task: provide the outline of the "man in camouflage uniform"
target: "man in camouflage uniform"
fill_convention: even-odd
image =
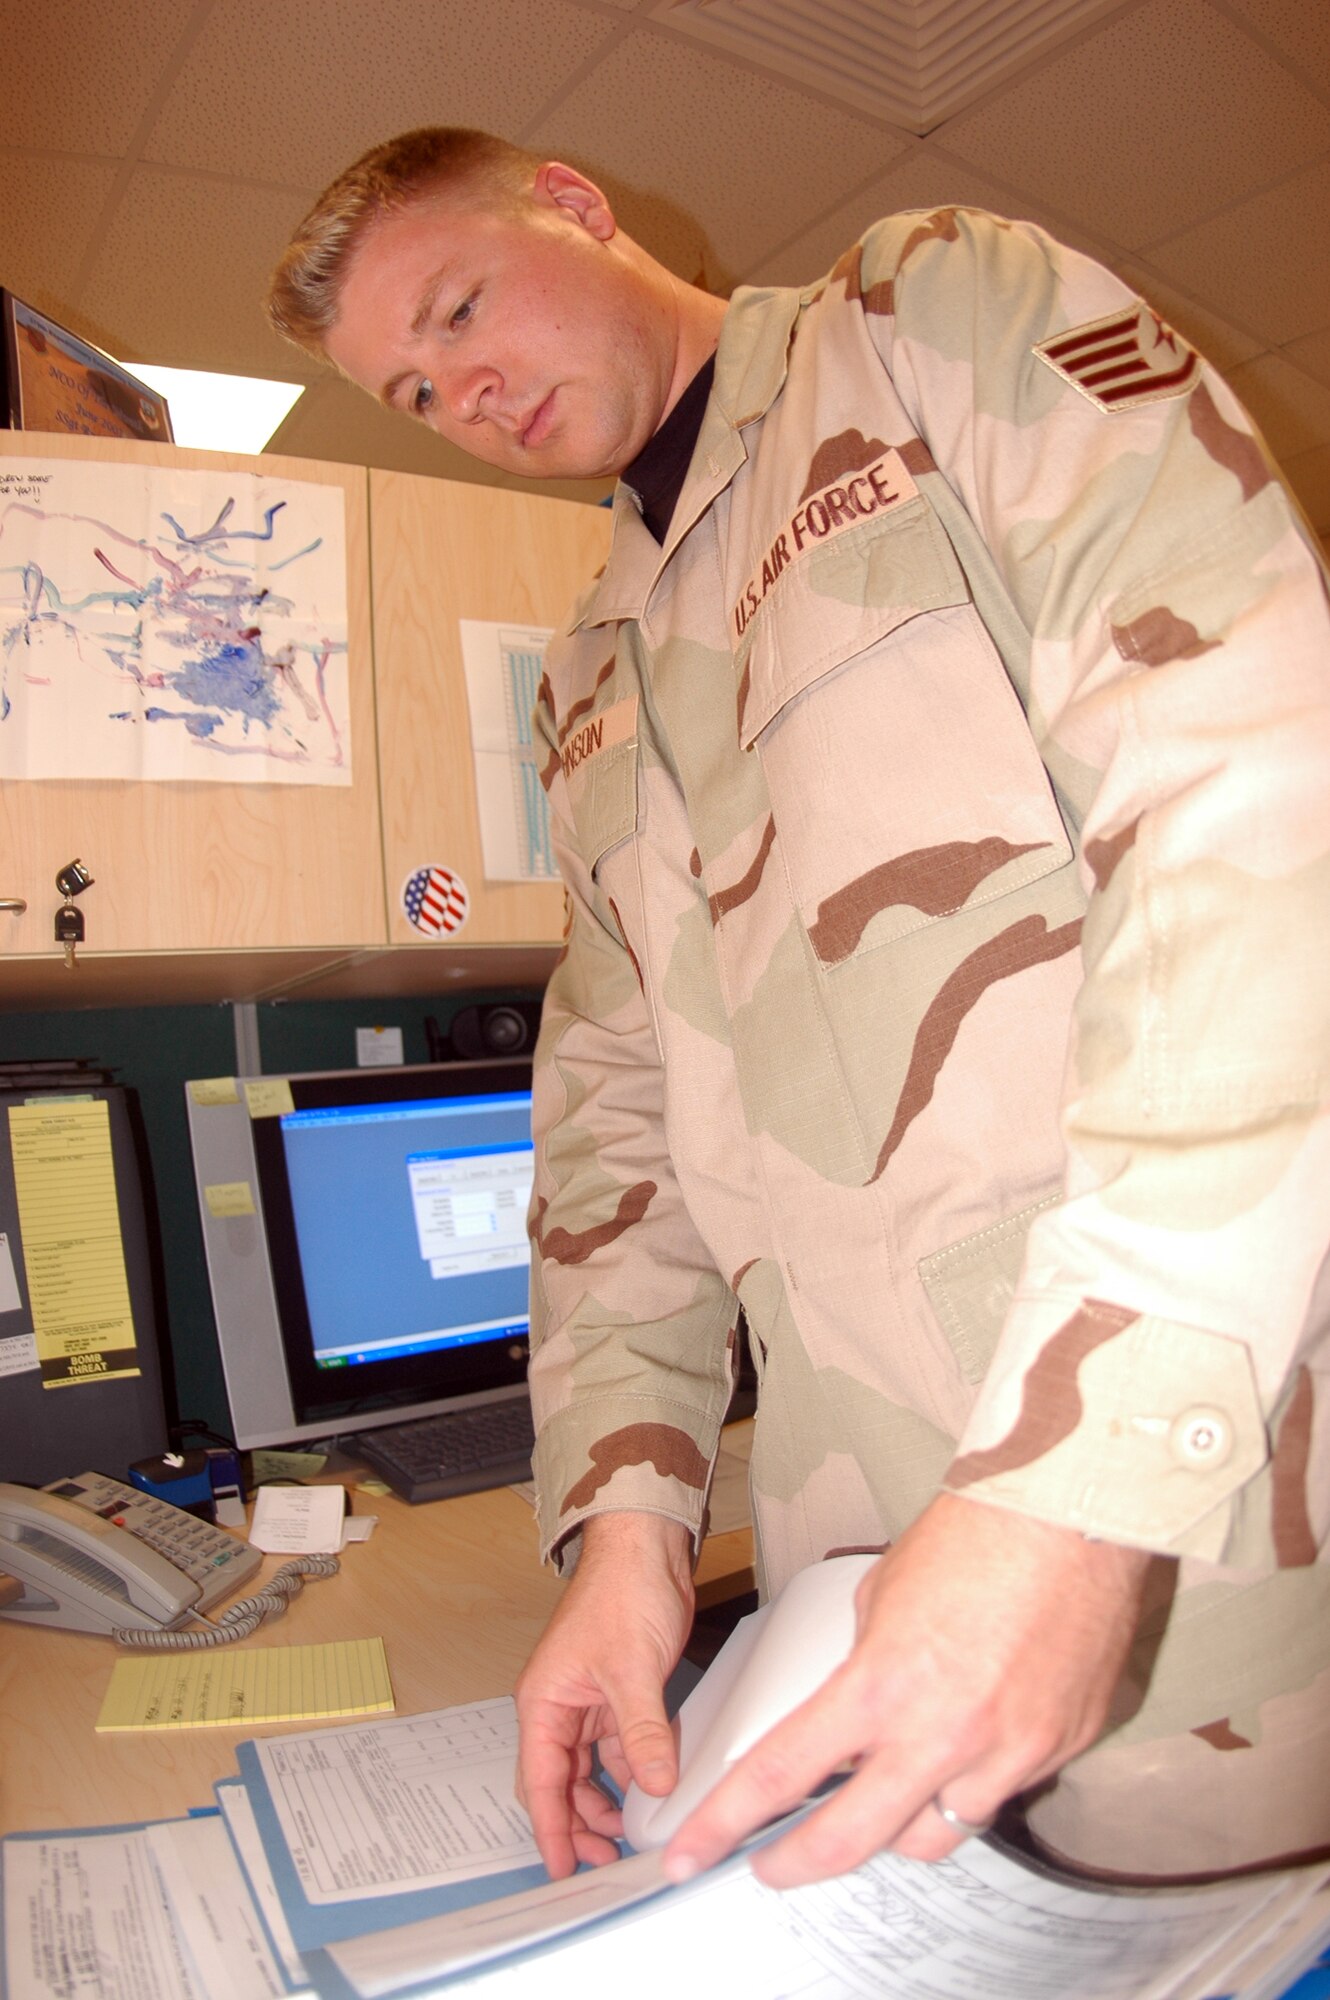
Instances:
[[[370,199],[333,272],[329,322],[306,342],[483,458],[538,475],[622,471],[669,416],[718,337],[713,390],[662,547],[619,487],[610,562],[549,654],[536,718],[572,913],[539,1044],[532,1372],[543,1548],[575,1576],[519,1687],[526,1797],[553,1871],[606,1856],[609,1820],[586,1783],[591,1741],[654,1792],[674,1778],[659,1689],[680,1649],[741,1306],[761,1377],[751,1488],[764,1589],[835,1548],[890,1546],[859,1596],[859,1643],[846,1669],[740,1765],[670,1848],[682,1876],[846,1761],[857,1775],[758,1864],[775,1884],[846,1869],[883,1844],[934,1857],[1018,1792],[1049,1851],[1113,1873],[1207,1873],[1330,1848],[1330,1403],[1327,1274],[1330,821],[1327,608],[1319,565],[1227,386],[1112,276],[1027,226],[957,210],[887,219],[805,293],[740,290],[728,308],[677,283],[616,229],[604,197],[572,169],[531,166],[513,198],[416,183],[403,204]]]

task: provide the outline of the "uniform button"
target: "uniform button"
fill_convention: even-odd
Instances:
[[[1209,1407],[1195,1407],[1183,1413],[1174,1421],[1169,1434],[1170,1447],[1176,1459],[1183,1465],[1191,1468],[1208,1470],[1218,1468],[1229,1458],[1233,1445],[1233,1432],[1230,1420],[1223,1412]]]

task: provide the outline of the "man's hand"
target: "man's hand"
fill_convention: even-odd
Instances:
[[[987,1822],[1007,1798],[1047,1776],[1094,1741],[1101,1729],[1134,1632],[1149,1556],[1111,1544],[1089,1543],[1073,1531],[943,1493],[862,1581],[856,1597],[857,1639],[849,1658],[809,1700],[753,1747],[678,1831],[665,1852],[666,1873],[678,1880],[716,1862],[752,1830],[799,1802],[838,1767],[853,1765],[854,1773],[826,1804],[754,1859],[754,1873],[780,1889],[844,1873],[886,1846],[919,1859],[942,1859],[964,1838],[936,1812],[937,1798],[967,1822]]]
[[[551,1879],[569,1876],[580,1862],[599,1863],[616,1859],[620,1815],[590,1779],[592,1749],[597,1743],[605,1768],[622,1790],[630,1779],[656,1797],[671,1790],[677,1778],[677,1755],[662,1692],[687,1640],[693,1609],[690,1536],[678,1523],[650,1515],[594,1516],[585,1524],[579,1564],[552,1619],[516,1685],[516,1701],[520,1725],[519,1792]]]

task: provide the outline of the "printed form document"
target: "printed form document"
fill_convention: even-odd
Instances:
[[[664,1882],[659,1851],[679,1807],[628,1798],[641,1852],[557,1884],[546,1879],[515,1793],[517,1733],[510,1699],[239,1744],[240,1777],[217,1786],[222,1814],[152,1826],[12,1836],[3,1841],[6,2000],[267,2000],[296,1991],[336,2000],[526,2000],[559,1992],[631,1994],[633,2000],[677,2000],[681,1984],[702,2000],[1158,2000],[1274,2000],[1330,1936],[1330,1867],[1315,1867],[1184,1890],[1119,1891],[1045,1872],[992,1840],[970,1839],[945,1862],[925,1865],[885,1852],[840,1880],[779,1894],[754,1879],[746,1852],[682,1889]],[[713,1778],[829,1667],[824,1653],[849,1645],[857,1558],[821,1565],[739,1629],[680,1713],[681,1796]]]

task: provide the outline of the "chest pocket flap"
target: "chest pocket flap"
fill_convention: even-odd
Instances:
[[[569,730],[560,751],[579,848],[588,869],[594,876],[604,855],[636,832],[638,814],[637,766],[638,762],[637,723],[638,698],[628,696]]]
[[[779,588],[747,628],[735,659],[741,671],[740,738],[744,748],[750,748],[788,700],[921,613],[968,602],[968,589],[950,543],[925,498],[916,495],[888,517],[871,519],[823,547],[813,547],[779,579]]]
[[[791,565],[750,622],[736,654],[740,741],[761,758],[785,865],[816,956],[828,968],[949,916],[996,900],[1067,865],[1072,851],[1055,797],[1021,704],[996,647],[974,608],[961,566],[927,498],[919,494],[888,515],[865,522]]]

